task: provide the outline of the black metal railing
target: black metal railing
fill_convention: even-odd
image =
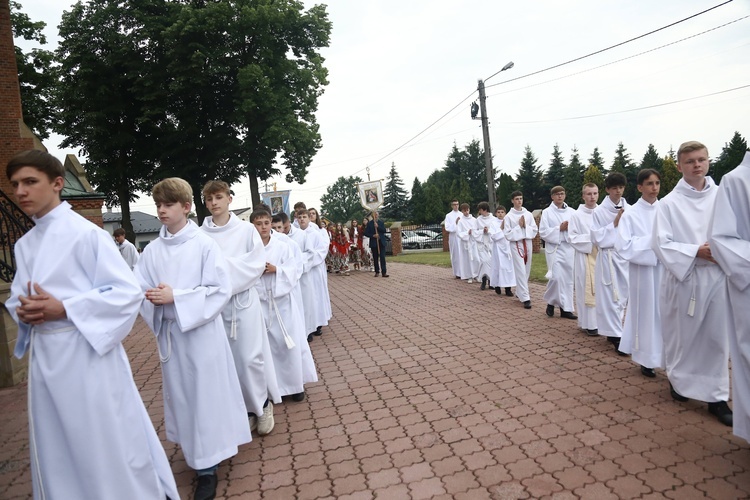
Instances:
[[[0,189],[0,280],[8,283],[12,282],[16,269],[16,262],[14,252],[14,245],[20,238],[34,226],[33,221]]]

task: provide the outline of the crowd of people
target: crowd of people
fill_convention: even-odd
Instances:
[[[384,225],[375,211],[371,220],[344,225],[324,225],[317,210],[296,203],[293,222],[286,213],[273,216],[265,204],[255,207],[247,224],[228,209],[233,197],[225,181],[209,181],[201,191],[210,216],[199,226],[188,218],[194,196],[188,182],[168,177],[154,186],[152,193],[162,227],[158,238],[148,245],[139,259],[116,233],[116,247],[107,233],[85,220],[60,199],[66,171],[55,157],[40,151],[25,151],[11,158],[5,170],[21,209],[34,219],[35,226],[15,244],[17,270],[6,307],[20,327],[14,355],[29,355],[28,403],[32,481],[35,498],[179,498],[175,481],[166,455],[136,387],[122,342],[140,313],[154,334],[161,367],[167,440],[180,444],[188,466],[196,471],[194,499],[214,499],[220,463],[238,453],[238,447],[274,430],[273,404],[305,399],[305,385],[318,380],[310,345],[332,318],[327,275],[362,268],[386,278]],[[477,218],[469,214],[469,205],[454,200],[446,220],[454,276],[512,297],[530,309],[529,279],[535,235],[542,235],[547,262],[546,315],[575,320],[587,335],[607,337],[619,354],[631,355],[646,377],[655,377],[655,369],[665,369],[673,399],[707,401],[709,411],[738,435],[750,441],[750,370],[748,292],[750,285],[750,155],[717,186],[708,176],[708,152],[703,144],[688,141],[676,153],[682,178],[674,190],[659,202],[660,173],[649,168],[638,173],[637,183],[641,198],[630,206],[622,196],[627,179],[616,172],[605,178],[607,197],[599,205],[597,185],[584,184],[579,210],[568,207],[563,187],[551,189],[552,204],[542,212],[539,224],[523,205],[523,193],[513,192],[511,211],[479,203]],[[732,349],[735,415],[728,406],[730,345]]]
[[[747,298],[750,282],[750,203],[750,152],[736,170],[723,178],[720,187],[707,175],[709,164],[707,147],[697,141],[682,144],[677,154],[677,166],[683,177],[672,191],[659,201],[661,174],[652,168],[639,171],[636,182],[641,198],[630,206],[623,196],[627,181],[623,173],[611,172],[604,181],[606,196],[600,204],[597,184],[584,184],[581,195],[584,203],[575,210],[565,203],[566,191],[561,185],[551,188],[551,204],[542,211],[538,226],[532,214],[523,207],[523,192],[511,193],[512,207],[509,213],[500,205],[493,216],[486,201],[478,204],[476,218],[472,215],[468,204],[452,200],[452,211],[445,216],[453,274],[468,283],[481,282],[481,289],[492,288],[497,294],[515,295],[526,309],[532,309],[529,288],[533,240],[538,234],[544,244],[548,280],[544,295],[546,315],[575,320],[586,335],[605,337],[619,355],[632,357],[645,377],[656,377],[655,369],[665,369],[671,396],[678,401],[696,400],[708,403],[708,411],[740,437],[750,441],[750,323]],[[730,345],[733,359],[734,415],[728,404]]]

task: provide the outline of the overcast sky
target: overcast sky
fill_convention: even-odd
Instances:
[[[336,0],[317,2],[304,0],[306,6],[325,2],[333,28],[330,47],[323,50],[330,82],[319,102],[318,118],[323,146],[311,164],[305,185],[288,184],[279,176],[276,189],[292,189],[291,203],[301,200],[316,208],[327,188],[341,176],[358,175],[365,179],[368,165],[373,179],[385,179],[393,161],[408,191],[416,176],[423,182],[434,170],[442,168],[454,142],[460,149],[474,139],[482,140],[480,120],[471,121],[469,105],[477,96],[477,80],[486,79],[491,144],[495,168],[515,176],[528,143],[545,169],[557,142],[567,161],[576,145],[584,162],[597,146],[609,165],[619,142],[623,142],[633,160],[640,161],[651,142],[662,156],[686,140],[701,140],[714,158],[736,130],[748,138],[750,125],[750,0],[737,0],[661,31],[591,57],[531,76],[527,75],[634,38],[721,4],[722,0],[542,0],[530,1],[462,0]],[[59,0],[22,0],[24,13],[48,23],[48,35],[54,44],[60,18],[69,3]],[[236,193],[233,209],[251,205],[248,179],[232,187]],[[470,95],[469,99],[405,147],[395,151]],[[151,200],[143,197],[130,208],[153,213]],[[46,142],[50,152],[61,155],[71,152],[58,149],[59,137]],[[512,60],[515,67],[487,79]]]

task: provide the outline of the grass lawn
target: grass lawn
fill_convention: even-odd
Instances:
[[[450,268],[450,252],[408,252],[395,257],[388,257],[388,262],[429,265]],[[547,279],[545,277],[547,270],[546,262],[543,253],[533,254],[530,279],[537,282],[546,283]]]

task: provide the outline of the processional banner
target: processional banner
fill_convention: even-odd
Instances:
[[[261,198],[262,202],[269,206],[273,215],[283,212],[289,214],[289,201],[290,189],[285,191],[274,191],[261,193]]]
[[[357,184],[357,188],[361,205],[366,209],[370,211],[376,210],[383,205],[383,195],[382,180],[377,180],[375,181],[370,181]]]

